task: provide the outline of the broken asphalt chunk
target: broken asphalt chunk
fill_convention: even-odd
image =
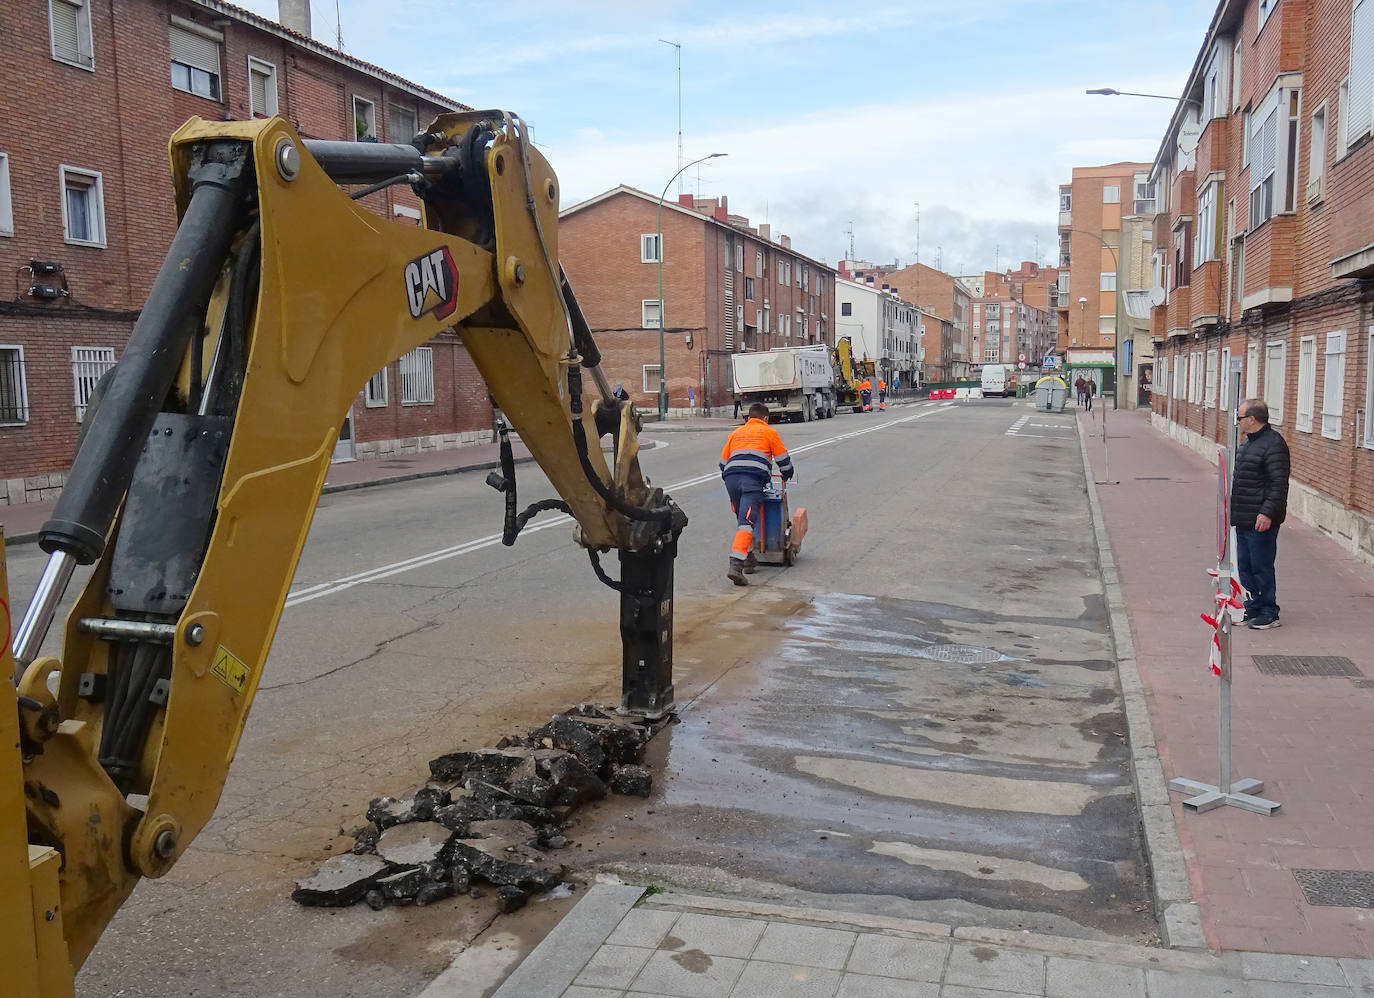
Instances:
[[[646,767],[639,765],[620,765],[613,767],[611,786],[617,793],[647,798],[651,792],[652,778],[650,770]]]
[[[473,874],[480,876],[498,886],[516,886],[530,892],[546,890],[562,880],[563,867],[538,850],[498,836],[479,839],[455,839],[453,845],[455,858],[470,868]]]
[[[309,876],[299,880],[291,896],[297,903],[309,906],[346,907],[361,899],[376,886],[376,882],[387,871],[387,864],[376,856],[363,856],[347,853],[328,860]]]
[[[501,913],[509,913],[517,910],[525,906],[528,896],[526,892],[515,886],[500,886],[497,891],[499,903],[499,909]]]
[[[549,776],[557,790],[554,802],[563,805],[578,805],[587,801],[600,799],[606,795],[607,789],[606,785],[577,755],[563,755],[549,762]]]
[[[605,754],[595,735],[567,715],[559,714],[552,717],[549,724],[532,733],[532,737],[541,741],[548,741],[554,747],[573,753],[589,768],[595,772],[600,770],[605,761]]]
[[[475,779],[491,782],[500,782],[529,756],[529,749],[500,750],[496,749],[480,749],[473,751],[462,751],[446,754],[430,761],[429,766],[432,775],[437,781],[453,780],[464,781]]]
[[[381,859],[396,866],[418,866],[426,864],[446,865],[448,858],[448,846],[455,836],[454,832],[438,822],[416,822],[392,827],[383,832],[377,841],[376,852]]]

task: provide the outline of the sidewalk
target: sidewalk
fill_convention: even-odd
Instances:
[[[1374,955],[1374,692],[1374,571],[1308,525],[1291,518],[1282,527],[1277,564],[1283,627],[1260,632],[1237,628],[1233,637],[1232,779],[1263,779],[1262,796],[1281,803],[1281,810],[1267,817],[1226,806],[1203,814],[1183,812],[1183,793],[1168,794],[1208,946],[1214,949],[1358,957]],[[1120,577],[1134,650],[1165,778],[1183,777],[1215,784],[1218,778],[1218,682],[1207,670],[1208,627],[1197,616],[1211,607],[1210,581],[1204,573],[1215,564],[1216,467],[1152,428],[1147,414],[1117,411],[1108,414],[1108,459],[1115,484],[1096,487]],[[1252,656],[1344,656],[1358,675],[1262,675]],[[1079,416],[1096,481],[1104,478],[1100,413]],[[1313,889],[1326,888],[1327,898],[1305,897],[1299,876]],[[1118,658],[1126,657],[1118,634]]]

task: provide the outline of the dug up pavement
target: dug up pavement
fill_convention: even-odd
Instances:
[[[1318,529],[1290,518],[1284,526],[1277,566],[1284,627],[1267,631],[1236,630],[1233,647],[1232,776],[1263,780],[1263,796],[1282,805],[1268,817],[1229,806],[1202,813],[1188,812],[1166,783],[1177,776],[1215,784],[1218,771],[1218,690],[1208,666],[1209,629],[1198,617],[1212,603],[1206,563],[1215,547],[1216,469],[1150,426],[1148,413],[1112,413],[1104,450],[1101,406],[1078,417],[1078,434],[1130,736],[1132,763],[1162,940],[1159,948],[982,928],[651,890],[642,885],[597,882],[495,991],[498,998],[612,998],[616,996],[840,996],[844,998],[1007,998],[1011,996],[1314,998],[1374,997],[1374,669],[1374,570]],[[475,946],[422,993],[429,998],[474,994],[484,957]]]

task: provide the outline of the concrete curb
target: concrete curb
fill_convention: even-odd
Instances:
[[[1171,948],[1204,950],[1207,946],[1198,908],[1192,897],[1188,873],[1150,718],[1147,699],[1139,673],[1133,639],[1117,569],[1088,454],[1082,420],[1075,420],[1090,508],[1127,722],[1132,764],[1132,775],[1142,818],[1146,852],[1151,869],[1151,886],[1163,944]]]

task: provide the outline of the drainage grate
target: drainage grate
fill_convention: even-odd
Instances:
[[[1136,476],[1134,480],[1139,481],[1168,481],[1171,479],[1167,476]]]
[[[1349,658],[1338,656],[1300,656],[1266,655],[1264,656],[1252,656],[1254,663],[1262,674],[1277,676],[1316,676],[1359,677],[1364,675]]]
[[[1354,679],[1352,681],[1354,688],[1365,689],[1374,689],[1374,679]]]
[[[1311,905],[1374,908],[1374,871],[1294,869],[1293,874],[1303,892],[1307,902]]]
[[[940,661],[963,664],[983,664],[997,662],[1003,659],[1002,654],[996,650],[956,644],[936,644],[921,650],[917,653],[923,657]]]

